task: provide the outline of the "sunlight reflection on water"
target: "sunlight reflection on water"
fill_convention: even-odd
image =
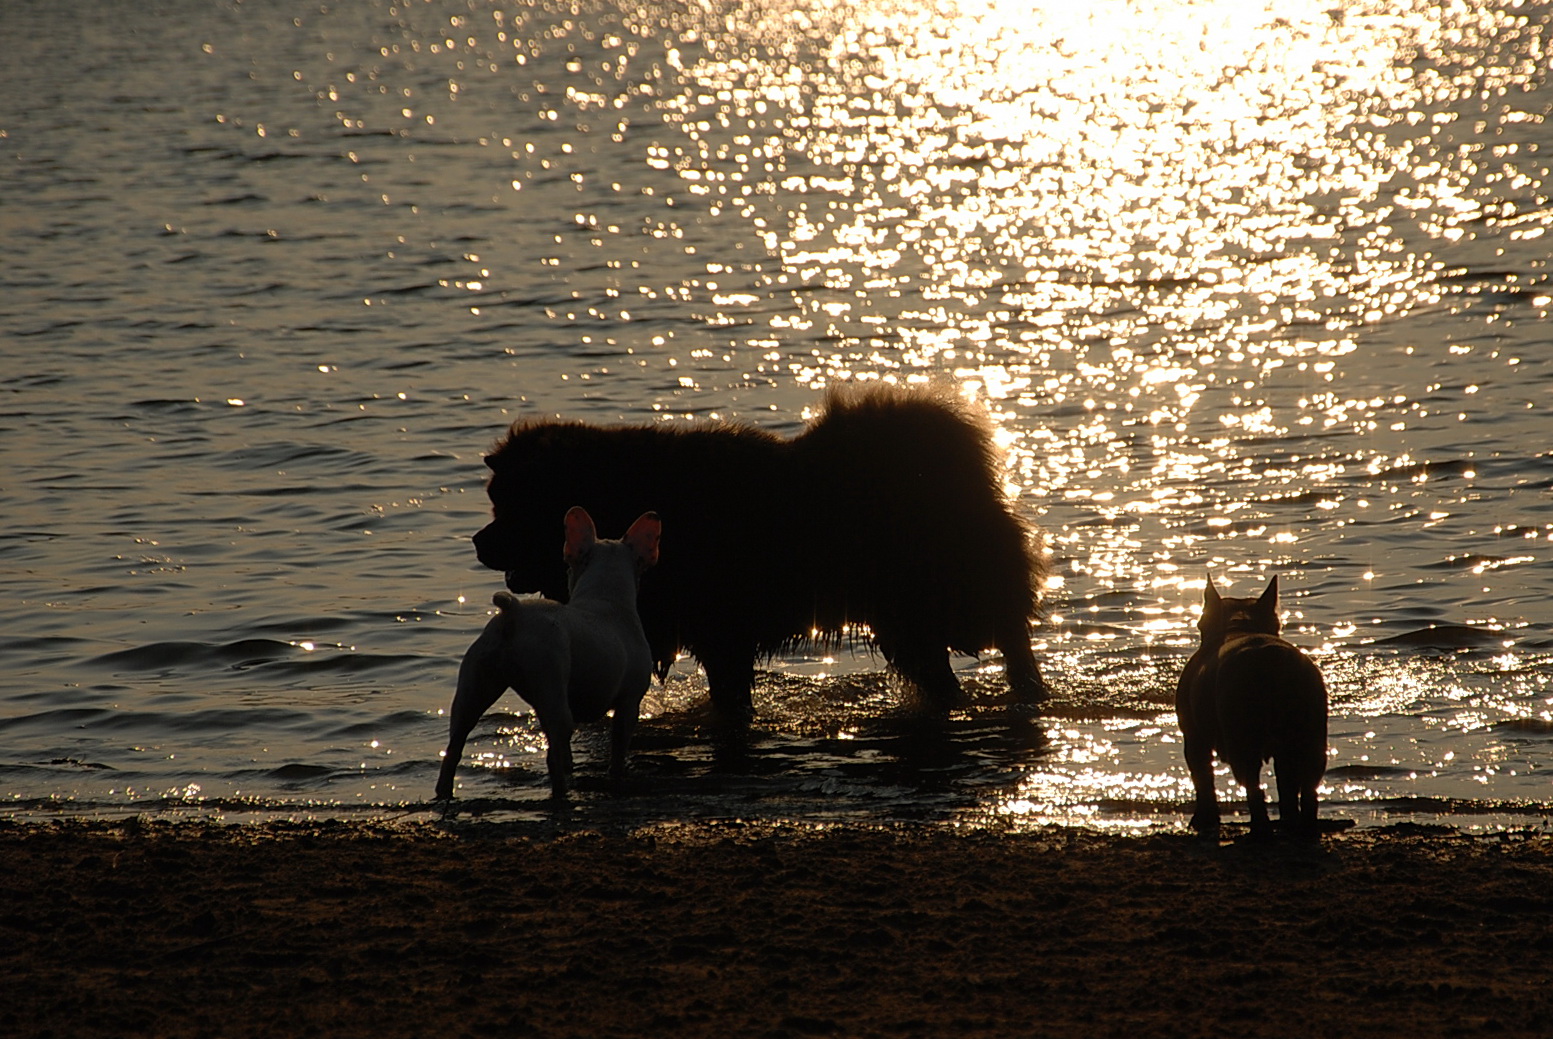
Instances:
[[[1521,272],[1475,269],[1548,223],[1539,146],[1547,107],[1538,64],[1543,24],[1509,6],[1199,2],[1195,4],[765,4],[738,21],[695,23],[696,60],[678,59],[701,92],[685,98],[676,168],[715,207],[735,195],[775,256],[804,321],[782,316],[774,344],[802,329],[828,345],[786,364],[796,382],[816,387],[840,378],[953,378],[995,408],[1011,467],[1028,507],[1054,528],[1067,591],[1096,586],[1156,593],[1153,618],[1128,618],[1131,632],[1169,632],[1176,600],[1201,588],[1201,566],[1301,568],[1377,524],[1450,525],[1456,488],[1428,486],[1431,474],[1473,483],[1483,478],[1454,423],[1531,421],[1536,395],[1474,401],[1482,382],[1522,380],[1527,356],[1513,344],[1392,342],[1389,323],[1463,305],[1463,279],[1542,285],[1546,263],[1535,250]],[[1435,379],[1436,349],[1469,358],[1461,379]],[[1373,557],[1331,587],[1353,592],[1374,580]],[[717,129],[760,128],[732,152]],[[1523,298],[1528,320],[1546,318],[1546,292]],[[1424,445],[1449,446],[1449,468],[1431,467]],[[1527,541],[1553,539],[1546,521],[1518,529]],[[774,169],[762,190],[728,186]],[[1508,568],[1542,559],[1520,554],[1490,564]],[[1418,382],[1392,379],[1392,365],[1419,371]]]
[[[959,817],[1127,821],[1174,810],[1185,789],[1168,703],[1208,571],[1228,594],[1282,573],[1288,632],[1319,655],[1334,691],[1332,798],[1356,804],[1418,796],[1487,806],[1545,804],[1553,614],[1549,355],[1547,5],[1514,2],[1141,0],[1081,4],[905,0],[375,2],[345,5],[207,5],[179,20],[126,8],[122,27],[62,21],[47,3],[8,6],[19,42],[0,62],[17,114],[0,127],[9,258],[3,281],[5,510],[6,725],[17,733],[8,797],[166,790],[179,803],[232,796],[376,803],[423,796],[437,754],[450,675],[496,579],[475,567],[465,539],[483,520],[480,453],[510,418],[554,413],[596,421],[744,420],[792,433],[829,383],[849,378],[947,382],[988,409],[1016,507],[1047,530],[1055,567],[1039,647],[1061,690],[1039,750],[993,731],[978,707],[944,748],[926,750],[864,724],[894,705],[871,657],[795,652],[767,676],[770,744],[750,760],[803,789],[874,791],[893,813],[948,774],[978,803]],[[687,707],[703,692],[689,663],[669,690],[647,772],[667,782],[714,761]],[[537,794],[540,744],[520,710],[471,754],[478,789]],[[967,680],[995,683],[995,670],[961,661]]]

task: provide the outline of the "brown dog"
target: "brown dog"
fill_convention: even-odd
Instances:
[[[610,426],[554,421],[519,422],[486,458],[494,520],[473,537],[480,562],[506,573],[508,588],[564,598],[566,575],[542,535],[567,506],[580,502],[605,527],[621,528],[647,507],[656,510],[672,533],[672,552],[642,580],[638,609],[660,676],[684,649],[704,666],[714,704],[731,717],[749,717],[755,660],[803,640],[871,637],[890,664],[940,708],[954,704],[961,693],[947,653],[1001,650],[1009,684],[1017,699],[1035,703],[1046,696],[1029,637],[1044,565],[1032,532],[1010,510],[985,424],[949,394],[871,384],[832,391],[820,415],[792,440],[745,424]]]
[[[1263,837],[1272,831],[1260,777],[1262,763],[1272,760],[1276,776],[1280,822],[1284,829],[1310,837],[1317,833],[1317,789],[1326,767],[1328,699],[1321,671],[1293,645],[1279,637],[1277,577],[1273,578],[1260,599],[1220,597],[1209,577],[1200,622],[1201,644],[1188,662],[1178,683],[1176,705],[1197,802],[1191,824],[1202,836],[1216,835],[1220,823],[1213,766],[1215,751],[1246,790],[1252,834]]]

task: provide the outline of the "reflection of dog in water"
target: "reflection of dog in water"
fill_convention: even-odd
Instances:
[[[509,686],[531,705],[548,742],[547,765],[554,795],[564,795],[572,768],[571,737],[577,722],[595,721],[612,711],[611,772],[624,771],[628,746],[637,722],[640,703],[652,677],[652,657],[635,607],[640,573],[657,562],[661,525],[654,513],[640,515],[621,541],[599,540],[591,516],[578,506],[566,512],[564,558],[569,568],[570,597],[566,605],[547,600],[522,602],[508,592],[498,592],[494,600],[500,611],[464,655],[451,711],[449,740],[436,789],[437,800],[452,798],[454,776],[468,733]]]
[[[1185,743],[1185,756],[1197,797],[1191,825],[1205,836],[1216,834],[1220,820],[1212,765],[1215,751],[1246,789],[1252,834],[1260,836],[1272,832],[1259,772],[1264,761],[1273,761],[1278,793],[1280,822],[1284,829],[1313,837],[1317,829],[1317,788],[1326,768],[1327,693],[1320,671],[1298,648],[1279,637],[1277,577],[1258,599],[1221,597],[1209,577],[1200,622],[1201,644],[1187,663],[1177,688],[1177,712]]]
[[[815,420],[791,440],[743,424],[608,426],[541,420],[517,423],[488,456],[493,521],[473,537],[480,562],[505,573],[510,590],[564,598],[564,573],[538,537],[569,504],[584,505],[607,530],[652,507],[672,529],[673,555],[644,577],[637,606],[660,675],[687,649],[704,666],[712,701],[730,717],[748,717],[755,661],[806,638],[837,639],[868,633],[890,664],[938,707],[950,707],[961,693],[947,650],[976,654],[993,647],[1001,651],[1009,684],[1016,698],[1033,703],[1046,695],[1032,650],[1029,626],[1044,569],[1032,532],[1006,505],[1002,476],[984,421],[949,394],[874,384],[833,390]]]

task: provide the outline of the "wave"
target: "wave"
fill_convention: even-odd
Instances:
[[[159,642],[103,654],[85,661],[85,665],[119,671],[159,671],[186,666],[203,666],[216,664],[239,668],[280,659],[300,650],[291,644],[267,639],[242,639],[231,643],[211,644],[189,641]]]
[[[270,706],[211,707],[195,710],[123,710],[110,707],[63,707],[0,719],[0,732],[13,736],[23,735],[78,734],[84,729],[99,734],[112,732],[126,734],[148,740],[166,740],[193,735],[226,736],[235,733],[249,733],[271,737],[278,733],[300,734],[315,731],[318,725],[317,713],[309,710]]]
[[[1455,624],[1433,624],[1426,627],[1374,640],[1362,645],[1379,648],[1406,648],[1440,650],[1445,651],[1483,649],[1502,649],[1513,636],[1502,630],[1480,626]]]
[[[245,446],[214,453],[209,458],[210,463],[220,467],[249,471],[261,471],[303,466],[311,468],[318,467],[326,471],[368,471],[381,465],[381,459],[363,452],[326,444],[312,444],[289,441],[277,441],[270,443]]]
[[[374,672],[447,666],[443,659],[414,654],[387,654],[360,652],[342,647],[252,638],[217,644],[188,641],[164,641],[107,653],[85,660],[86,666],[108,670],[118,674],[144,672],[167,675],[188,669],[207,669],[214,666],[234,671],[264,670],[268,674],[293,675],[330,674],[365,674]]]

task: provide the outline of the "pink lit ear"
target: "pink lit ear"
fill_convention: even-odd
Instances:
[[[658,560],[662,526],[655,512],[647,512],[638,518],[631,526],[622,540],[634,550],[644,567],[654,566]]]
[[[573,506],[565,515],[565,528],[566,534],[563,555],[568,564],[573,563],[592,548],[596,540],[596,529],[594,523],[586,510],[579,506]]]

